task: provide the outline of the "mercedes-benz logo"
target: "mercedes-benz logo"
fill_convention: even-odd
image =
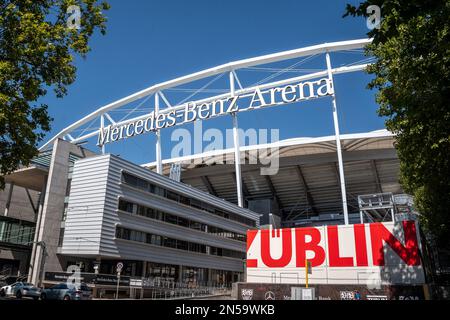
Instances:
[[[267,291],[265,294],[265,300],[275,300],[275,294],[271,291]]]

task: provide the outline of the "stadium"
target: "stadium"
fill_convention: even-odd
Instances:
[[[295,226],[307,221],[311,223],[316,219],[327,219],[336,220],[336,223],[343,223],[342,207],[337,155],[334,136],[314,138],[297,138],[279,141],[275,143],[241,148],[241,164],[243,193],[246,204],[249,208],[259,203],[267,206],[267,211],[280,217],[284,226]],[[398,181],[399,163],[394,146],[394,139],[391,133],[385,130],[365,133],[342,135],[341,139],[350,218],[353,222],[360,221],[360,211],[357,196],[385,193],[402,194],[402,189]],[[163,160],[163,173],[169,176],[171,164],[179,164],[181,168],[181,181],[194,187],[237,204],[236,183],[234,177],[234,150],[226,149],[192,156]],[[279,159],[279,169],[276,175],[260,175],[262,164],[248,164],[254,151],[278,149]],[[155,169],[156,162],[143,165],[150,169]]]
[[[425,288],[429,262],[417,228],[417,215],[410,196],[405,195],[399,182],[399,164],[393,135],[386,130],[340,134],[333,75],[363,71],[373,60],[366,58],[336,67],[331,64],[330,54],[341,52],[360,52],[372,39],[360,39],[316,45],[232,62],[158,84],[101,107],[65,128],[45,143],[31,165],[6,176],[7,188],[0,194],[2,211],[0,235],[0,270],[5,278],[15,276],[46,287],[68,277],[67,268],[77,266],[84,282],[93,286],[98,297],[147,297],[187,296],[233,285],[235,299],[265,299],[267,291],[286,299],[300,297],[298,292],[305,284],[305,266],[297,265],[283,277],[283,270],[265,271],[263,281],[254,277],[253,265],[248,264],[251,239],[263,239],[267,229],[273,231],[269,251],[281,251],[280,230],[299,230],[316,227],[323,234],[335,231],[332,227],[345,228],[365,224],[383,225],[398,242],[385,241],[381,249],[397,258],[388,259],[390,264],[365,267],[355,266],[346,276],[313,265],[310,280],[316,291],[315,297],[339,299],[345,292],[362,291],[367,299],[374,296],[390,299],[408,296],[428,298]],[[253,145],[241,145],[238,117],[241,112],[256,112],[262,108],[278,108],[285,104],[318,100],[330,104],[335,135],[316,137],[298,137]],[[162,159],[160,134],[168,128],[211,119],[227,115],[233,119],[233,147]],[[151,132],[156,136],[155,161],[137,165],[107,151],[109,143],[127,140]],[[406,245],[408,230],[414,230],[416,247],[404,250],[420,250],[422,260],[411,270],[390,247],[391,243]],[[240,70],[271,67],[274,75],[249,86]],[[292,71],[313,58],[322,57],[326,67],[292,77]],[[139,103],[121,119],[114,118],[113,113],[134,103]],[[340,235],[337,252],[355,239]],[[221,78],[225,77],[226,90],[209,88]],[[407,281],[397,274],[405,268],[415,274]],[[200,88],[191,91],[182,86],[196,82]],[[152,109],[139,114],[139,108],[150,104]],[[263,157],[274,159],[269,169]],[[403,222],[412,222],[402,231],[398,228]],[[179,103],[172,102],[183,95]],[[376,281],[367,284],[367,278]]]

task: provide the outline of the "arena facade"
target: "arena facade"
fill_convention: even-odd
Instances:
[[[279,238],[275,229],[341,225],[348,228],[354,225],[385,223],[396,225],[409,220],[416,226],[417,215],[409,196],[404,194],[399,182],[399,164],[393,135],[385,130],[347,134],[340,133],[333,75],[363,71],[371,61],[367,60],[333,68],[330,57],[333,52],[361,51],[372,39],[358,39],[317,45],[228,63],[158,84],[101,107],[62,130],[40,148],[41,153],[31,164],[5,177],[8,185],[1,197],[5,214],[0,221],[1,268],[34,283],[46,286],[68,278],[67,268],[77,268],[83,279],[97,290],[99,296],[113,295],[116,280],[122,295],[129,295],[137,282],[142,297],[164,288],[207,288],[211,286],[253,283],[245,256],[252,242],[248,238],[248,230],[274,230],[273,238]],[[240,145],[238,117],[241,112],[251,112],[316,99],[329,101],[335,135],[320,137],[301,137],[255,145]],[[162,160],[161,132],[168,128],[215,118],[228,115],[232,119],[233,147]],[[133,138],[146,133],[156,134],[155,161],[140,165],[134,164],[107,152],[108,144]],[[269,76],[256,84],[246,86],[239,71],[294,60],[292,66],[272,69],[278,78],[275,82]],[[292,77],[292,70],[313,57],[324,57],[325,69]],[[208,85],[225,75],[229,86],[226,90],[208,90]],[[110,115],[114,112],[135,102],[139,104],[119,120]],[[192,92],[181,87],[186,84],[193,84],[199,81],[208,82]],[[170,94],[177,89],[187,95],[178,104]],[[152,110],[144,115],[134,112],[149,101]],[[414,284],[423,285],[426,281],[424,272]],[[243,299],[252,288],[239,287]],[[340,284],[355,284],[356,271],[348,281]],[[122,277],[117,280],[117,267],[123,265]],[[329,283],[329,276],[322,276],[320,283]],[[276,278],[263,281],[272,285],[278,282]],[[268,166],[261,154],[273,160]],[[382,279],[384,285],[394,284],[390,279]],[[406,243],[401,232],[397,243]],[[303,285],[304,279],[293,282]]]

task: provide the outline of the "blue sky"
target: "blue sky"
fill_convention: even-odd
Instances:
[[[77,80],[69,88],[67,97],[58,100],[50,91],[43,101],[49,105],[49,111],[54,120],[51,133],[46,134],[48,138],[99,107],[157,83],[231,61],[327,42],[365,38],[368,31],[365,21],[361,18],[342,18],[346,3],[356,3],[357,1],[320,0],[310,1],[287,0],[267,1],[232,0],[222,1],[200,0],[174,1],[108,0],[112,7],[108,12],[107,35],[94,35],[90,44],[92,48],[86,59],[76,58]],[[279,128],[281,139],[303,136],[319,136],[334,134],[330,97],[319,100],[253,112],[242,113],[239,117],[239,125],[244,128]],[[335,76],[335,81],[341,133],[363,132],[384,128],[384,120],[376,115],[375,92],[365,88],[371,77],[362,72]],[[107,152],[118,154],[136,163],[145,163],[155,160],[154,134],[149,134],[108,145]],[[203,123],[204,128],[214,127],[224,130],[232,127],[231,117],[223,117]],[[175,143],[170,141],[171,129],[162,132],[163,158],[168,158]],[[338,53],[331,55],[333,66],[338,66],[347,59]],[[241,74],[244,80],[258,80],[268,74],[251,75]],[[315,66],[324,66],[323,57],[318,58]],[[185,125],[186,129],[192,130],[192,125]],[[92,142],[88,147],[96,149]]]

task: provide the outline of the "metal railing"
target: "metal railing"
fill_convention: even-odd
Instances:
[[[136,291],[141,290],[145,290],[144,298],[169,300],[170,299],[190,298],[213,295],[223,294],[227,294],[231,292],[231,284],[227,285],[214,282],[205,282],[185,283],[177,282],[173,280],[169,280],[157,278],[136,278],[130,279],[130,283],[138,283],[141,285],[135,286],[130,286],[130,289],[136,289],[133,297],[132,290],[130,290],[130,295],[132,298],[136,298]]]
[[[134,281],[138,280],[142,281],[143,287],[156,287],[163,288],[182,289],[186,289],[209,288],[226,288],[230,289],[232,284],[225,284],[217,282],[209,281],[203,281],[189,282],[187,283],[183,282],[179,282],[172,279],[167,279],[156,277],[154,278],[131,278],[130,281]]]
[[[12,268],[8,268],[6,269],[5,269],[1,271],[0,272],[0,281],[4,280],[11,276],[12,276]]]
[[[7,268],[9,269],[3,269],[0,273],[0,286],[4,286],[3,285],[21,281],[22,282],[26,282],[27,280],[27,276],[29,275],[21,275],[18,271],[15,275],[12,268]]]
[[[208,296],[220,294],[224,294],[229,293],[229,290],[218,291],[212,288],[205,288],[201,289],[175,289],[170,291],[168,290],[151,290],[151,299],[159,300],[169,300],[187,298],[191,298]]]

